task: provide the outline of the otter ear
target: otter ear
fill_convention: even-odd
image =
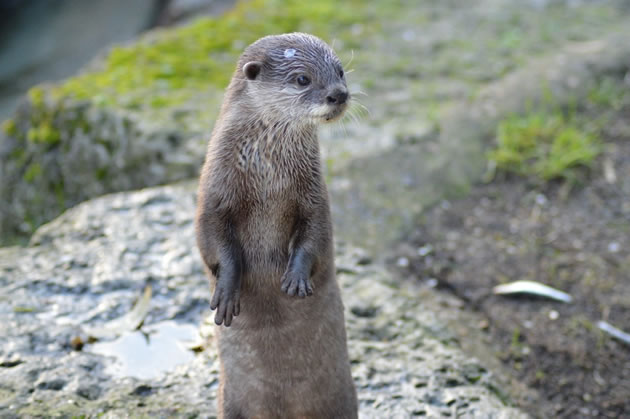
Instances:
[[[250,61],[243,66],[243,72],[248,79],[251,80],[255,80],[259,73],[260,73],[262,66],[262,62],[258,61]]]

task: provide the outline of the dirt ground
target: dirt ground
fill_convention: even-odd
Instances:
[[[602,319],[630,333],[630,153],[630,103],[627,102],[610,116],[602,130],[604,151],[579,183],[569,189],[562,183],[535,184],[531,180],[509,176],[475,187],[469,196],[457,201],[443,202],[426,213],[406,241],[399,254],[408,259],[407,272],[461,298],[466,309],[480,313],[485,319],[478,327],[488,335],[491,344],[513,378],[536,390],[539,396],[512,394],[513,399],[526,411],[538,417],[570,418],[581,417],[630,417],[630,346],[600,331],[596,323]],[[567,292],[574,298],[569,304],[536,297],[492,295],[494,285],[516,280],[535,280]],[[587,118],[592,111],[586,107],[580,110]]]

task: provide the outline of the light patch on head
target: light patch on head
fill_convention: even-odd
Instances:
[[[292,48],[291,48],[284,50],[284,57],[287,58],[291,58],[295,56],[296,52],[296,50]]]

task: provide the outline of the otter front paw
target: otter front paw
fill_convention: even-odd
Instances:
[[[231,324],[233,317],[238,316],[240,312],[240,291],[238,286],[227,286],[220,281],[217,281],[217,284],[211,300],[210,307],[213,310],[217,309],[215,316],[215,323],[218,325],[224,324],[228,328]]]
[[[301,298],[312,295],[313,291],[311,282],[307,274],[291,271],[287,271],[283,276],[281,282],[281,290],[290,296],[297,296]]]

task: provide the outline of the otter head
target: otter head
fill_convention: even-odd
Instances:
[[[249,46],[241,56],[237,71],[241,73],[240,77],[245,83],[244,90],[257,112],[261,112],[266,118],[274,120],[290,120],[294,123],[308,124],[333,121],[341,117],[347,108],[350,95],[347,88],[342,64],[332,49],[320,39],[311,35],[299,33],[263,37]]]

